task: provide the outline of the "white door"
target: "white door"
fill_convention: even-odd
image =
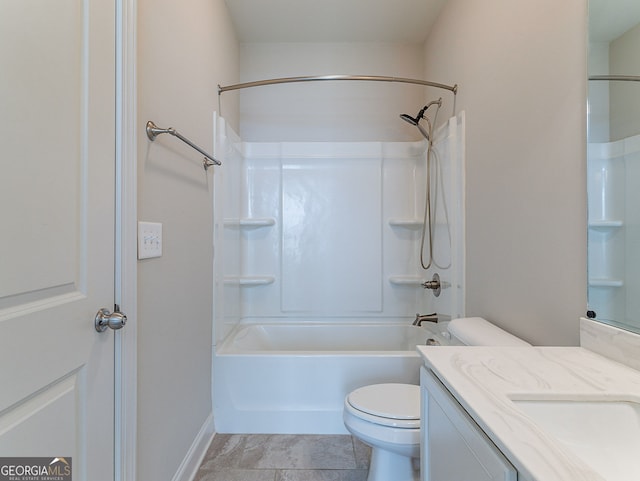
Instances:
[[[0,0],[0,466],[6,457],[47,457],[61,469],[70,464],[74,480],[113,480],[114,449],[113,420],[114,331],[97,332],[93,324],[97,309],[114,307],[115,92],[115,2],[106,0]]]

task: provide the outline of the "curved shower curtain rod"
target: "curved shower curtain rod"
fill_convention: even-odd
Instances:
[[[618,75],[595,75],[589,77],[589,80],[594,81],[602,80],[603,81],[633,81],[640,82],[640,76]]]
[[[453,92],[454,96],[457,94],[457,84],[452,86],[424,80],[397,77],[375,76],[347,75],[327,75],[325,76],[314,76],[292,77],[268,79],[225,86],[218,85],[218,94],[228,91],[261,86],[288,83],[316,81],[329,81],[348,80],[369,81],[392,82],[397,82],[415,84],[444,89]]]

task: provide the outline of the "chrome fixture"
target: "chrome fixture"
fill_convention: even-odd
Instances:
[[[426,140],[430,140],[430,137],[428,133],[419,123],[420,119],[424,118],[423,116],[425,109],[423,108],[418,114],[415,118],[407,114],[400,114],[400,118],[413,125],[417,127],[420,132]]]
[[[455,96],[457,93],[457,85],[450,86],[448,85],[417,79],[381,76],[347,75],[328,75],[324,76],[314,76],[292,77],[268,79],[231,85],[227,86],[222,86],[218,85],[218,94],[228,91],[261,86],[288,83],[316,81],[334,81],[345,80],[368,81],[393,82],[397,82],[415,84],[439,88],[451,91]]]
[[[436,273],[434,273],[431,281],[426,281],[421,284],[423,288],[433,290],[434,292],[435,297],[438,297],[440,295],[442,286],[441,284],[439,275]]]
[[[97,313],[95,317],[94,324],[96,331],[100,332],[104,332],[107,328],[111,328],[113,330],[118,330],[125,326],[127,320],[127,316],[119,311],[119,306],[115,305],[113,313],[105,308],[101,308]]]
[[[157,136],[164,133],[168,133],[171,135],[176,137],[206,157],[203,160],[203,166],[206,171],[211,165],[221,165],[221,162],[216,159],[186,138],[174,129],[170,127],[165,129],[157,127],[152,121],[148,121],[146,125],[146,131],[148,138],[153,142]]]
[[[434,313],[423,315],[416,313],[416,317],[412,324],[412,325],[417,326],[421,326],[422,322],[430,322],[437,323],[438,321],[438,314],[434,312]]]
[[[430,102],[419,111],[415,118],[407,114],[401,114],[400,117],[403,120],[417,127],[423,136],[429,141],[431,140],[432,125],[431,121],[426,117],[424,115],[425,113],[431,105],[437,105],[439,110],[442,104],[442,98],[439,98],[438,100]],[[420,124],[420,120],[424,119],[426,121],[429,127],[428,133]],[[435,115],[434,117],[434,124],[435,122]]]
[[[593,75],[588,78],[588,80],[593,81],[631,81],[640,82],[640,76],[620,75]]]
[[[420,265],[425,271],[433,265],[439,268],[445,269],[451,266],[438,264],[435,259],[433,243],[434,239],[436,208],[438,197],[438,188],[442,186],[442,175],[439,165],[439,160],[437,156],[437,152],[433,152],[433,130],[436,125],[438,112],[442,105],[442,98],[430,102],[421,109],[415,117],[405,114],[400,115],[401,119],[417,127],[420,132],[427,141],[426,164],[426,182],[424,216],[421,233],[420,250]],[[451,233],[445,199],[443,197],[443,205],[448,237],[451,246]],[[437,106],[432,120],[425,116],[425,112],[433,105]],[[427,238],[429,242],[428,253],[428,260],[425,259],[425,246]],[[427,130],[420,123],[421,119],[426,121]],[[432,156],[435,156],[435,162],[432,162]]]

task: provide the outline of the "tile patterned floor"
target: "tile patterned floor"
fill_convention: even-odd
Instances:
[[[194,481],[366,481],[370,456],[370,448],[351,436],[347,435],[281,435],[259,434],[216,434],[196,476]]]

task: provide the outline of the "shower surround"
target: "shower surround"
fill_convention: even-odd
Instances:
[[[214,238],[215,244],[215,297],[214,352],[239,323],[346,323],[363,326],[364,338],[371,323],[410,324],[416,313],[438,312],[442,317],[463,315],[462,265],[463,211],[464,116],[460,115],[436,132],[434,149],[439,160],[440,174],[431,186],[440,196],[432,207],[435,212],[434,247],[443,267],[423,271],[419,266],[419,248],[424,211],[427,142],[242,142],[220,117],[216,117],[216,138],[214,154],[225,164],[215,174]],[[225,417],[225,432],[235,432],[227,411],[223,417],[217,404],[222,382],[231,382],[230,377],[216,370],[219,357],[214,355],[214,403],[216,419]],[[420,286],[437,271],[445,288],[438,299]],[[299,410],[291,402],[263,413],[264,419],[293,411],[300,418]],[[307,420],[297,425],[301,432],[324,432],[310,412]],[[273,369],[273,379],[291,375],[297,364],[287,357],[287,364]],[[339,379],[338,357],[345,358],[345,348],[336,353],[335,372],[315,373],[319,377]],[[341,406],[314,407],[334,414],[333,426],[340,426]],[[262,432],[283,432],[268,423],[258,428]],[[393,379],[393,374],[385,373],[385,383]],[[242,382],[242,376],[234,376],[233,382]],[[362,384],[377,381],[368,377]]]

